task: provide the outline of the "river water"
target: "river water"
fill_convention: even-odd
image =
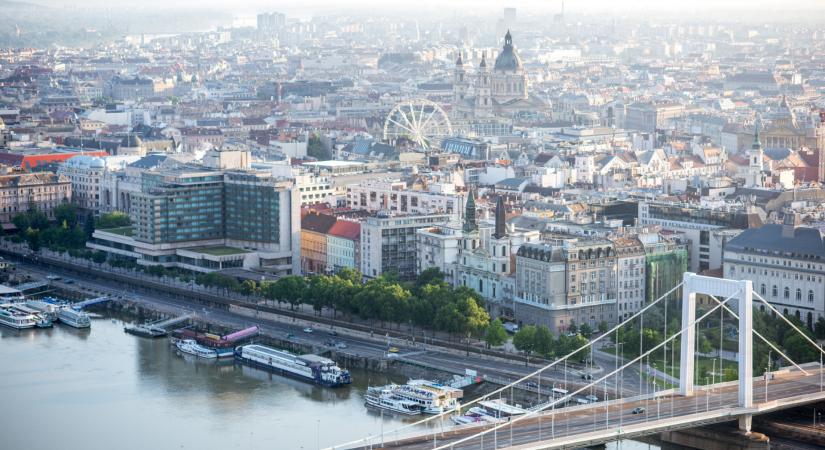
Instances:
[[[77,330],[59,324],[52,329],[17,331],[0,325],[0,448],[5,450],[188,449],[316,449],[364,437],[382,430],[390,430],[405,422],[400,418],[369,411],[363,406],[363,394],[367,385],[404,381],[404,377],[353,370],[353,385],[339,389],[328,389],[229,362],[218,363],[181,356],[166,339],[150,340],[124,334],[122,321],[112,318],[94,319],[90,330]],[[648,448],[646,444],[624,442],[621,449]]]

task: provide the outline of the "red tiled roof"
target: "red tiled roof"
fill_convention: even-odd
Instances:
[[[351,240],[358,240],[360,237],[360,223],[344,220],[338,220],[329,230],[327,234]]]

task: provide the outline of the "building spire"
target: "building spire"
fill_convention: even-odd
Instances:
[[[506,236],[505,209],[504,204],[503,197],[499,195],[497,197],[495,213],[495,230],[494,237],[497,239],[501,239]]]
[[[757,150],[762,148],[762,146],[759,133],[761,125],[761,116],[757,115],[755,123],[755,130],[754,141],[752,145],[752,149]]]
[[[464,226],[463,228],[465,232],[469,232],[477,230],[476,213],[476,206],[474,198],[474,193],[472,189],[468,192],[468,198],[466,203],[465,214]]]

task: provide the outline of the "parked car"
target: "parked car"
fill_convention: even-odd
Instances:
[[[598,401],[598,397],[594,395],[590,394],[592,395],[588,395],[585,397],[588,401],[592,402],[596,402]]]
[[[389,353],[398,353],[399,351],[400,350],[396,347],[390,347],[388,350]]]
[[[303,332],[308,333],[312,333],[314,332],[313,328],[309,327],[307,327],[303,329]]]
[[[644,414],[646,411],[647,410],[643,407],[637,407],[632,410],[632,414]]]
[[[336,331],[332,330],[328,331],[328,333],[330,336],[338,336],[338,333]]]
[[[348,347],[346,343],[340,341],[336,343],[335,347],[339,349],[345,349]]]
[[[584,380],[592,380],[593,378],[591,374],[582,374],[581,378]]]

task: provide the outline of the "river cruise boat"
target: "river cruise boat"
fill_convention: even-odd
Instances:
[[[349,371],[341,368],[332,360],[312,354],[296,355],[289,352],[257,344],[238,346],[235,350],[235,358],[240,362],[282,374],[328,387],[337,387],[352,383]]]
[[[33,314],[23,312],[15,308],[8,304],[0,305],[0,323],[9,327],[17,329],[25,329],[37,327],[38,317]]]
[[[33,315],[36,319],[36,327],[41,328],[48,328],[53,326],[52,318],[42,313],[38,310],[30,307],[22,303],[16,303],[12,305],[12,308],[20,312],[25,314],[29,314]]]
[[[419,379],[410,380],[404,385],[397,386],[394,391],[396,395],[404,399],[416,402],[420,406],[423,413],[432,414],[440,414],[446,411],[457,409],[458,404],[458,400],[463,397],[463,391],[437,382]]]
[[[387,410],[395,413],[407,415],[417,415],[421,413],[421,407],[417,402],[405,399],[393,393],[398,386],[393,385],[379,387],[369,387],[365,395],[365,402],[367,406]]]
[[[181,340],[176,343],[176,346],[181,352],[193,355],[199,357],[208,359],[212,359],[217,358],[217,353],[212,349],[199,345],[196,341],[187,339],[188,340]]]
[[[91,322],[89,315],[82,311],[76,310],[70,306],[64,306],[59,311],[57,315],[58,320],[62,323],[77,328],[90,328]]]

